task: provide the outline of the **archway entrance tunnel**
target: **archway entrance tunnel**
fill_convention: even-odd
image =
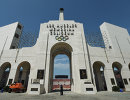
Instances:
[[[125,88],[122,78],[121,71],[122,65],[120,63],[116,62],[115,61],[112,65],[114,74],[115,76],[116,81],[117,85],[118,86],[123,89]]]
[[[0,68],[0,89],[4,88],[6,86],[9,75],[11,67],[11,64],[9,62],[5,62],[7,63],[2,64]]]
[[[63,85],[63,89],[66,90],[71,90],[71,86],[72,72],[72,68],[71,55],[72,49],[70,45],[66,43],[60,43],[56,44],[52,47],[51,52],[50,59],[50,63],[49,78],[49,92],[56,91],[60,89],[60,85]],[[64,58],[59,58],[62,56]],[[66,61],[68,62],[65,62]],[[59,71],[61,72],[58,72]]]
[[[101,62],[95,62],[93,65],[93,69],[95,78],[95,82],[97,90],[98,91],[107,91],[107,87],[106,82],[104,75],[104,69],[105,65]]]
[[[23,85],[26,89],[27,90],[28,83],[30,71],[30,63],[25,61],[26,62],[23,62],[18,65],[15,77],[14,82],[18,83],[22,83]]]

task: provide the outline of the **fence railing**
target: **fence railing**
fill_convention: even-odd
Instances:
[[[86,36],[86,40],[89,45],[93,47],[98,47],[105,48],[105,46],[102,36],[100,32],[90,32],[85,35]]]
[[[28,32],[23,32],[21,36],[18,44],[18,48],[29,47],[31,47],[35,45],[38,37],[38,34],[34,33],[28,33],[30,32],[26,33]]]
[[[34,46],[37,40],[39,34],[35,34],[24,32],[23,32],[21,36],[18,44],[18,48],[29,47],[30,47]],[[86,40],[89,45],[93,47],[100,47],[105,48],[104,42],[102,36],[100,32],[90,32],[86,34],[85,33]]]

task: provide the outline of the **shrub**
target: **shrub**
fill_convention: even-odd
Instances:
[[[112,89],[112,91],[119,92],[120,91],[120,87],[118,86],[113,86]]]

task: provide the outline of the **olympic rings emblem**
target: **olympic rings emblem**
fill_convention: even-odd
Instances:
[[[67,36],[56,36],[55,39],[59,41],[63,41],[61,40],[65,41],[69,39],[69,37]]]

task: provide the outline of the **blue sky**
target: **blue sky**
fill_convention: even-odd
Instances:
[[[55,77],[55,75],[68,75],[69,78],[70,76],[70,64],[68,56],[61,54],[62,55],[57,55],[54,60],[54,72],[53,77]]]
[[[25,32],[29,32],[37,34],[39,33],[40,23],[48,22],[50,20],[57,20],[59,15],[59,8],[63,7],[65,9],[64,16],[65,14],[65,19],[73,20],[83,23],[84,25],[85,32],[94,32],[99,31],[99,25],[100,25],[105,21],[128,29],[129,33],[130,31],[130,0],[1,0],[0,3],[0,27],[17,21],[24,25],[24,30]]]
[[[50,20],[58,20],[59,14],[59,8],[64,8],[64,16],[66,20],[75,20],[76,22],[80,22],[84,24],[84,28],[85,34],[88,33],[95,32],[99,32],[99,25],[100,25],[104,22],[108,22],[128,29],[128,32],[130,32],[130,0],[1,0],[0,3],[0,27],[5,25],[13,23],[18,21],[19,22],[24,26],[24,32],[28,32],[34,34],[39,34],[40,24],[41,23],[47,22]],[[55,62],[60,63],[56,65],[59,66],[59,64],[62,64],[63,66],[68,64],[68,61],[65,63],[61,60]],[[67,58],[63,56],[61,56],[61,59]],[[58,56],[57,59],[59,59]],[[67,72],[66,72],[67,74],[69,73]]]

